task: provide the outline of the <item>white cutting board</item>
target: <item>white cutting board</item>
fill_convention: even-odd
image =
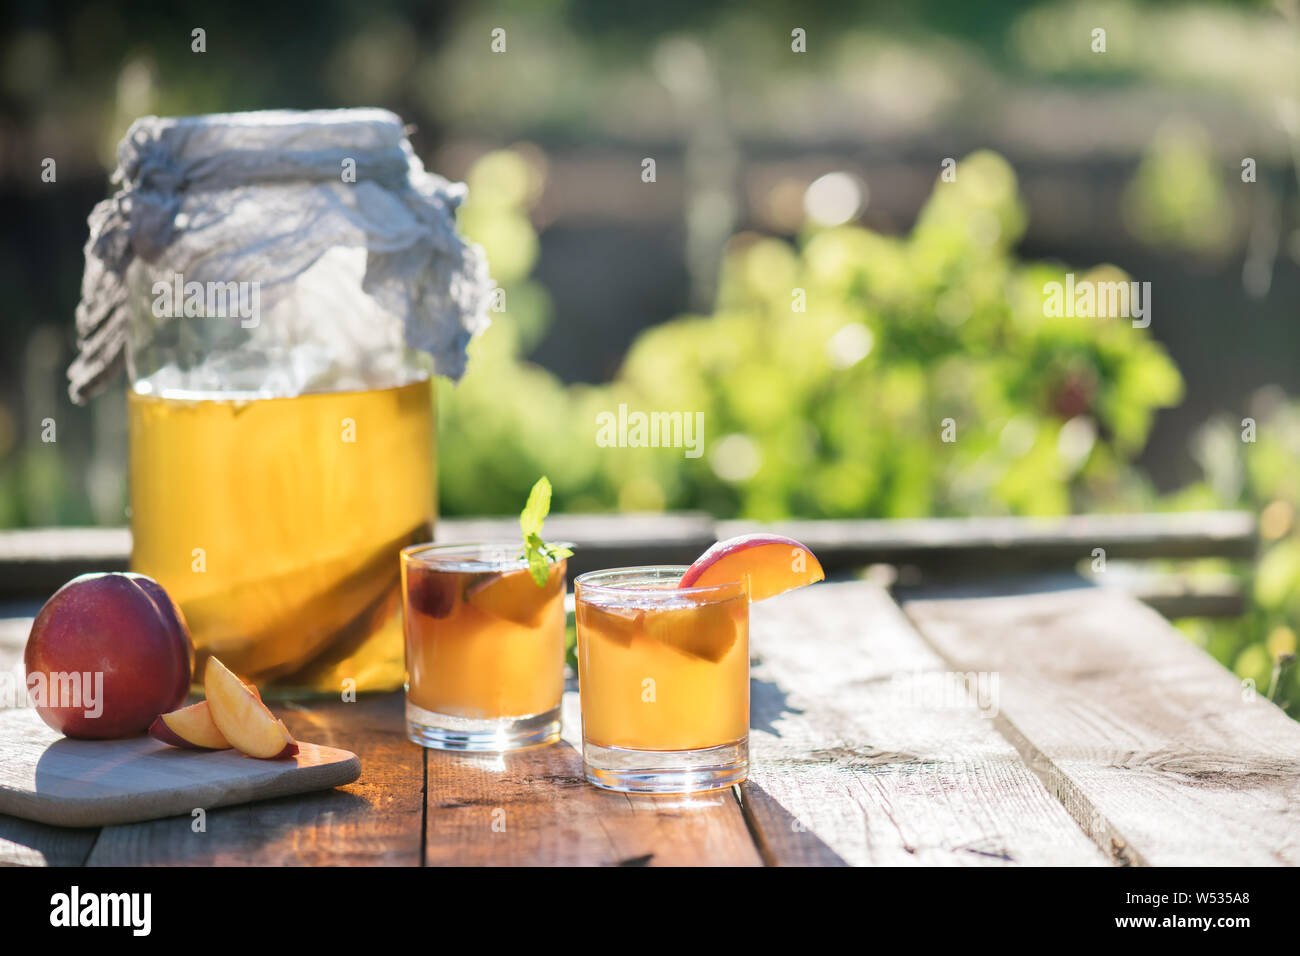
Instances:
[[[270,761],[251,758],[234,751],[205,752],[176,749],[146,736],[107,741],[73,740],[49,728],[31,707],[0,709],[0,813],[60,826],[100,826],[142,821],[246,802],[336,787],[356,780],[360,774],[360,759],[344,750],[300,742],[298,756]]]

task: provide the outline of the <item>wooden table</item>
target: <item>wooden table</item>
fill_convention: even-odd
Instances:
[[[566,740],[559,745],[500,757],[431,753],[404,741],[400,695],[365,696],[358,702],[290,706],[283,715],[296,736],[357,751],[364,765],[361,780],[341,790],[211,811],[206,834],[192,834],[187,817],[93,830],[64,830],[0,816],[0,863],[118,865],[477,864],[720,865],[1173,865],[1300,864],[1300,727],[1180,635],[1154,611],[1120,592],[1058,577],[1009,585],[972,584],[895,597],[865,580],[827,582],[753,607],[751,778],[737,789],[690,797],[630,797],[597,790],[581,778],[576,693],[566,694]],[[36,604],[5,605],[0,626],[0,668],[15,670]]]

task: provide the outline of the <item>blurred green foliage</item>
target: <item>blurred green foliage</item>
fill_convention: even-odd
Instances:
[[[1165,123],[1153,136],[1126,191],[1122,207],[1130,230],[1148,244],[1154,246],[1169,245],[1195,253],[1222,253],[1232,248],[1234,236],[1233,208],[1227,196],[1218,158],[1214,154],[1208,134],[1202,127],[1191,121]]]
[[[1300,621],[1300,483],[1296,472],[1300,457],[1300,402],[1288,401],[1277,389],[1262,389],[1252,402],[1251,415],[1238,422],[1219,417],[1206,424],[1198,436],[1198,457],[1204,472],[1203,479],[1173,496],[1168,503],[1179,508],[1239,507],[1260,514],[1261,553],[1253,568],[1237,571],[1250,591],[1251,601],[1246,618],[1221,621],[1189,620],[1179,625],[1218,659],[1231,667],[1241,678],[1251,680],[1259,693],[1268,692],[1294,716],[1300,717],[1300,674],[1292,664]]]
[[[1145,481],[1129,463],[1144,445],[1155,411],[1181,399],[1181,378],[1160,344],[1125,320],[1044,317],[1043,285],[1064,279],[1065,266],[1018,261],[1012,250],[1026,223],[1013,171],[998,155],[979,152],[959,164],[955,182],[938,181],[911,234],[892,238],[855,225],[805,229],[795,244],[753,235],[736,236],[726,257],[715,314],[681,317],[645,331],[632,346],[617,377],[606,386],[566,386],[522,357],[550,318],[547,297],[526,278],[537,248],[523,215],[530,166],[522,155],[496,152],[480,162],[471,176],[471,199],[462,221],[467,232],[486,246],[508,307],[473,346],[469,372],[458,386],[445,385],[441,396],[442,498],[444,513],[506,513],[516,510],[537,473],[551,475],[560,510],[702,508],[718,515],[756,518],[992,514],[1048,515],[1137,505],[1150,499]],[[680,448],[601,448],[596,443],[597,414],[628,411],[703,413],[703,456],[692,459]],[[1101,267],[1080,278],[1126,279],[1117,269]]]

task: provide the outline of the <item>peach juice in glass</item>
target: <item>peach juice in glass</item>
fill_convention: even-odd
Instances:
[[[554,742],[559,736],[564,673],[566,563],[563,558],[548,564],[542,584],[537,583],[517,543],[418,545],[402,550],[401,565],[407,673],[406,723],[409,739],[426,747],[445,750],[504,751]]]
[[[582,574],[575,581],[580,700],[582,717],[584,772],[589,783],[622,792],[677,793],[723,788],[744,780],[748,771],[749,686],[749,603],[822,579],[823,571],[809,550],[791,539],[773,535],[748,535],[715,544],[690,567],[654,566],[615,569]]]

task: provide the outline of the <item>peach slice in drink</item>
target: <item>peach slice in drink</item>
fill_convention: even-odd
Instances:
[[[436,619],[444,619],[450,616],[457,606],[460,599],[457,576],[439,573],[419,565],[413,564],[406,569],[407,577],[406,584],[408,599],[408,604],[411,609]]]
[[[468,603],[494,616],[527,626],[537,626],[547,610],[552,587],[563,573],[563,564],[551,564],[547,584],[539,588],[527,568],[492,574],[466,588],[465,598]]]
[[[616,644],[624,647],[628,646],[637,635],[642,633],[647,611],[642,608],[603,607],[584,602],[576,605],[575,613],[577,626],[600,635]]]
[[[747,580],[750,601],[760,601],[824,579],[825,574],[818,560],[806,546],[789,537],[764,533],[754,533],[731,538],[712,545],[682,575],[678,588],[717,586]]]
[[[693,657],[715,663],[722,660],[735,643],[747,609],[743,599],[712,603],[701,603],[695,607],[654,609],[646,611],[644,619],[644,634],[651,639],[672,647]]]

